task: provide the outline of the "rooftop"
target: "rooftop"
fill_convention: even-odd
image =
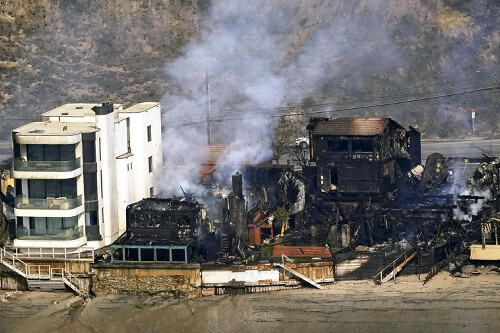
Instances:
[[[160,104],[157,102],[143,102],[134,105],[124,110],[123,110],[119,112],[132,113],[137,113],[146,111]]]
[[[340,117],[336,118],[312,118],[309,127],[314,135],[343,135],[350,136],[348,135],[361,136],[370,136],[382,134],[387,126],[391,122],[402,128],[400,125],[389,118],[361,118]]]
[[[96,132],[98,129],[90,124],[84,123],[78,123],[70,122],[72,123],[60,122],[32,122],[19,127],[13,131],[23,136],[53,136],[62,135],[66,136],[71,135],[76,135],[82,133]]]
[[[42,113],[42,117],[55,117],[60,116],[71,117],[75,117],[94,116],[95,112],[91,108],[95,106],[100,104],[98,103],[68,103],[70,104],[65,104],[44,113]],[[121,107],[121,104],[113,104],[115,110]]]

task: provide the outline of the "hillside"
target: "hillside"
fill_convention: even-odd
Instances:
[[[113,0],[107,1],[67,0],[2,0],[0,4],[0,139],[8,138],[12,129],[26,122],[39,119],[39,114],[61,104],[78,101],[87,102],[111,100],[127,105],[145,100],[162,100],[165,114],[174,109],[173,115],[191,113],[190,121],[205,116],[205,79],[210,79],[212,116],[220,118],[239,116],[285,106],[277,112],[269,112],[270,118],[303,109],[314,115],[375,115],[392,117],[407,126],[418,125],[425,137],[463,137],[471,134],[470,110],[476,108],[476,134],[488,137],[499,130],[498,99],[499,89],[483,89],[499,85],[500,2],[487,0],[447,0],[393,1],[371,0],[251,1],[238,5],[235,1],[185,0]]]

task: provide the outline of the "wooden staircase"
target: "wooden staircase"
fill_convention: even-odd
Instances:
[[[53,268],[49,265],[28,264],[20,259],[14,254],[8,251],[4,248],[0,248],[0,263],[25,278],[27,282],[29,290],[42,290],[46,291],[65,290],[65,285],[69,287],[79,295],[84,296],[88,294],[83,290],[85,290],[83,281],[74,276],[72,273],[63,268]]]
[[[285,264],[275,263],[274,265],[283,269],[293,275],[304,281],[309,284],[318,289],[323,289],[323,287],[317,283],[303,275],[296,271],[290,268],[285,266]]]
[[[417,251],[410,253],[406,251],[399,256],[394,260],[379,271],[377,273],[373,278],[375,283],[378,284],[384,283],[390,281],[391,279],[395,279],[396,275],[417,255]]]

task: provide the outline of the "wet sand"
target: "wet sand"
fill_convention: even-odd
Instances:
[[[303,289],[234,296],[214,296],[195,299],[168,299],[162,296],[138,295],[106,295],[85,301],[68,293],[21,292],[0,291],[0,332],[183,332],[340,332],[500,332],[500,274],[482,267],[481,274],[467,278],[456,278],[442,271],[425,285],[415,276],[399,277],[396,281],[377,286],[372,281],[344,281],[325,286],[325,290]]]

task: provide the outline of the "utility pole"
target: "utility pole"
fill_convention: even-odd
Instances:
[[[474,135],[474,127],[475,113],[475,109],[472,109],[472,115],[471,113],[472,121],[472,135]]]
[[[206,113],[207,129],[206,127],[207,135],[207,144],[210,145],[211,143],[211,128],[210,113],[211,105],[210,96],[209,85],[208,76],[208,72],[205,68],[206,92]]]

